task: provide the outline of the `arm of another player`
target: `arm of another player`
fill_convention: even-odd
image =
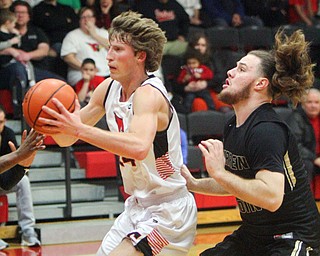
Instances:
[[[22,142],[20,146],[17,150],[12,142],[8,142],[10,147],[13,152],[7,154],[0,157],[0,174],[8,170],[18,164],[24,167],[29,167],[35,157],[36,151],[45,149],[45,145],[43,143],[44,135],[38,134],[35,130],[31,130],[28,136],[25,130],[22,135]]]
[[[223,143],[218,140],[209,139],[209,140],[200,142],[199,147],[204,155],[208,174],[214,179],[227,191],[231,194],[249,203],[263,208],[272,212],[276,211],[282,205],[284,190],[284,176],[282,173],[267,171],[269,170],[260,170],[256,175],[255,179],[245,179],[225,170],[225,158],[223,150]]]

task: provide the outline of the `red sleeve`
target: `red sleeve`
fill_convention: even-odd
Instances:
[[[81,89],[83,85],[84,81],[82,78],[81,80],[76,83],[75,88],[75,92],[78,94]]]
[[[177,81],[179,84],[183,84],[184,83],[183,80],[187,73],[188,72],[184,69],[183,68],[180,72],[179,76],[177,77]]]
[[[201,80],[209,80],[213,79],[213,71],[208,67],[204,65],[201,65],[201,67],[203,70],[202,74],[201,75]]]
[[[105,78],[101,76],[95,76],[92,80],[90,84],[93,85],[94,89],[101,83],[105,80]]]

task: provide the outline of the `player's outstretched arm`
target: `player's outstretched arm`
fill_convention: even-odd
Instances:
[[[45,149],[45,145],[43,144],[43,140],[45,136],[38,133],[32,129],[28,135],[26,129],[22,134],[22,140],[21,145],[17,150],[13,143],[9,142],[10,147],[13,152],[0,157],[0,174],[8,170],[18,164],[24,167],[29,167],[33,160],[37,151]]]

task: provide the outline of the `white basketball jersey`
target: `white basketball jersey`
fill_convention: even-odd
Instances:
[[[180,189],[185,187],[186,183],[184,178],[180,175],[180,169],[183,163],[181,150],[180,135],[180,129],[178,117],[167,96],[167,92],[163,84],[159,78],[151,76],[143,82],[141,86],[148,84],[159,90],[168,101],[172,113],[172,117],[166,130],[161,132],[157,132],[152,145],[147,156],[144,160],[140,161],[133,159],[128,159],[120,156],[120,168],[126,193],[133,195],[138,199],[145,199],[150,200],[166,195],[174,193]],[[116,81],[112,81],[106,97],[105,105],[107,122],[108,126],[112,132],[128,132],[130,123],[133,116],[133,107],[134,92],[127,102],[120,102],[122,86]]]

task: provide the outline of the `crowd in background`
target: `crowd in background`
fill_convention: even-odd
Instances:
[[[4,78],[0,83],[0,90],[10,90],[14,95],[15,108],[12,114],[7,110],[9,117],[22,118],[19,110],[24,92],[29,86],[45,78],[55,78],[67,81],[74,88],[78,82],[89,76],[82,67],[84,59],[91,58],[94,62],[96,75],[103,78],[108,77],[109,73],[106,58],[108,47],[108,32],[112,19],[123,11],[130,10],[136,11],[156,21],[162,30],[166,31],[167,42],[164,49],[164,59],[169,55],[169,59],[156,73],[164,82],[175,106],[179,112],[186,113],[193,111],[212,109],[225,112],[232,109],[218,101],[217,95],[221,89],[221,84],[225,77],[217,72],[222,58],[215,59],[208,39],[205,33],[194,33],[194,28],[205,29],[216,26],[241,28],[246,26],[267,27],[277,27],[290,24],[302,27],[317,26],[319,22],[318,15],[318,8],[319,4],[317,0],[274,0],[262,1],[240,0],[77,0],[71,1],[61,0],[0,0],[0,11],[6,9],[15,14],[14,25],[10,31],[5,26],[5,21],[1,20],[0,43],[0,75]],[[190,48],[197,48],[201,53],[199,63],[208,66],[212,72],[210,79],[194,78],[204,69],[188,67],[185,57],[185,52],[190,53]],[[181,71],[180,67],[185,67],[190,79],[178,80],[178,76]],[[83,98],[88,98],[96,86],[96,81],[91,78],[93,84],[87,87],[87,95]],[[172,64],[176,63],[174,80],[169,78]],[[14,37],[18,42],[12,42]]]

